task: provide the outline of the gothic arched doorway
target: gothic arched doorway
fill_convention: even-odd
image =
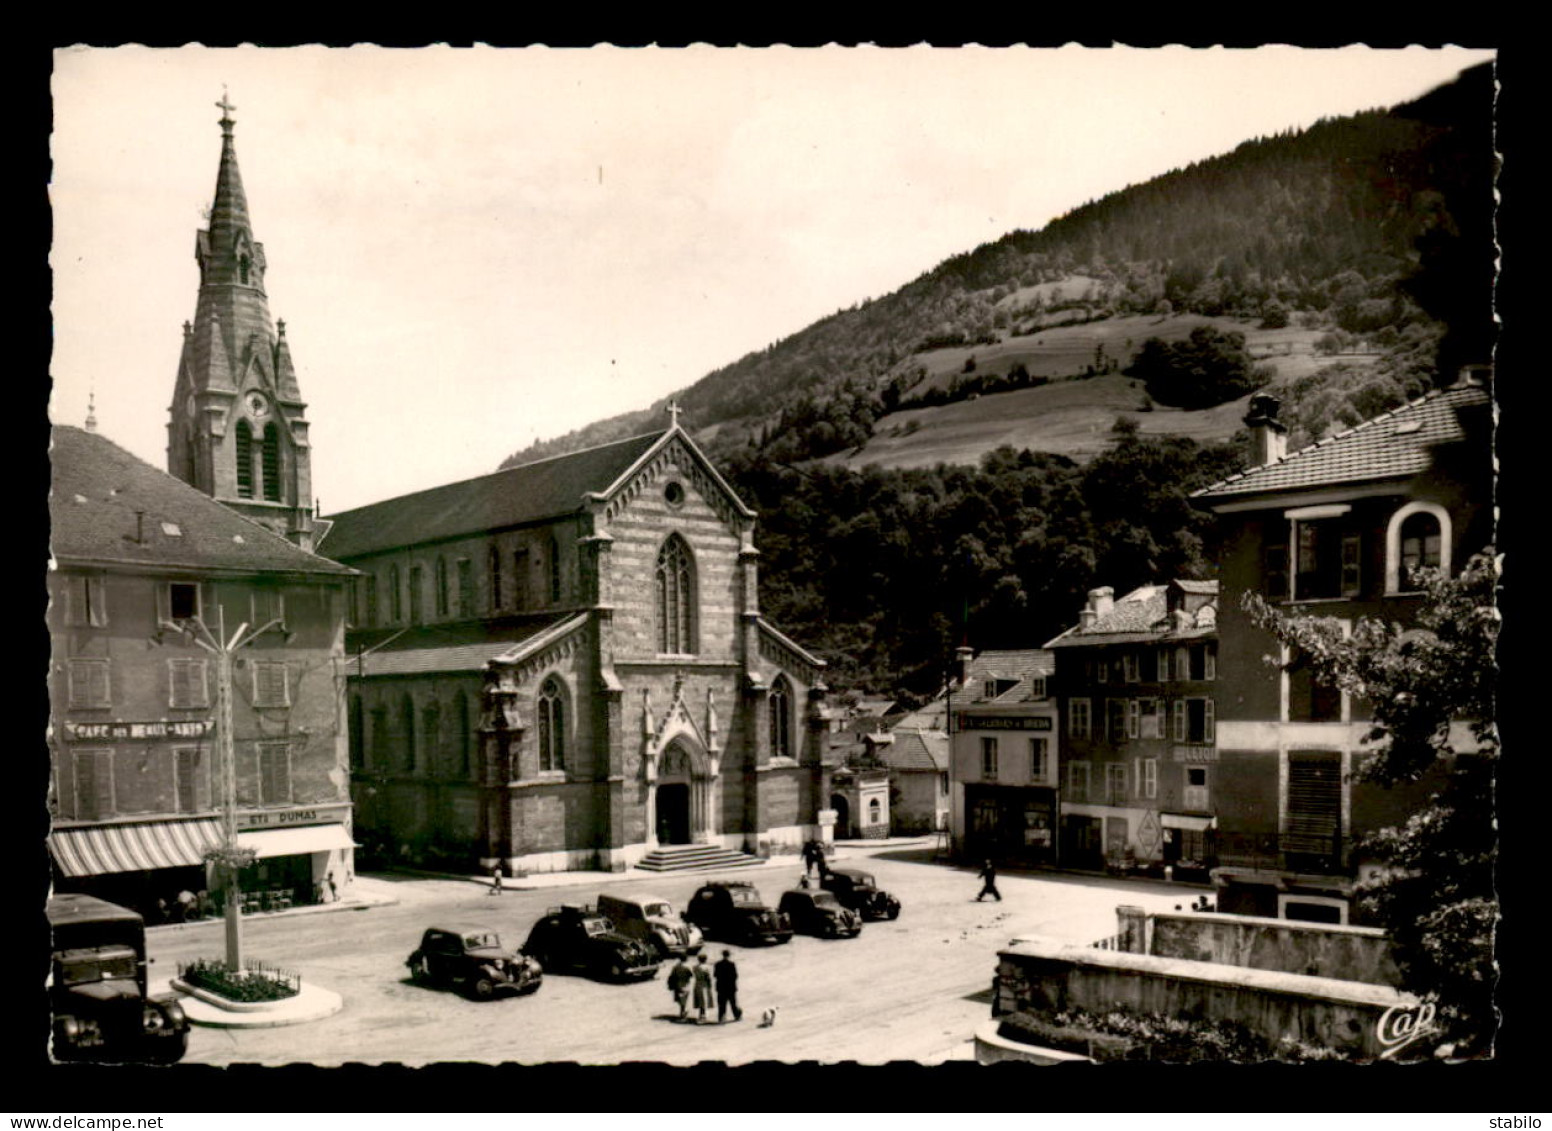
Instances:
[[[656,801],[657,823],[657,839],[659,844],[682,844],[691,843],[690,815],[690,788],[688,782],[671,782],[657,786]]]
[[[698,843],[707,839],[710,822],[710,783],[706,775],[703,760],[693,756],[685,744],[674,740],[663,752],[653,795],[655,820],[654,827],[657,843],[666,845]]]
[[[831,797],[831,808],[836,812],[835,835],[842,838],[849,838],[852,834],[850,823],[848,800],[842,795],[836,794]]]

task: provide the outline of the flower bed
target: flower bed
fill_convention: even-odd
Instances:
[[[1087,1056],[1099,1061],[1140,1060],[1174,1063],[1334,1060],[1345,1059],[1337,1053],[1287,1039],[1277,1044],[1270,1043],[1238,1023],[1116,1011],[1103,1014],[1073,1009],[1046,1014],[1014,1013],[1001,1019],[998,1036],[1039,1046]]]
[[[183,982],[232,1001],[241,1002],[258,1002],[275,1001],[297,996],[301,992],[300,974],[259,963],[250,963],[245,970],[232,972],[223,963],[215,960],[198,959],[190,963],[179,965],[179,977]]]

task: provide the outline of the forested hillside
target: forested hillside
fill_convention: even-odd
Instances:
[[[1072,623],[1089,587],[1129,588],[1172,577],[1214,577],[1211,520],[1188,505],[1187,494],[1243,465],[1243,436],[1234,436],[1235,399],[1266,386],[1282,400],[1295,448],[1454,379],[1458,367],[1492,357],[1492,73],[1485,65],[1408,106],[1321,122],[1306,130],[1247,142],[1235,151],[1093,201],[1036,232],[1020,231],[951,259],[894,293],[840,312],[708,375],[678,395],[688,425],[760,517],[762,608],[779,626],[829,660],[837,689],[928,694],[938,687],[956,646],[1033,648]],[[935,418],[1008,418],[1024,413],[1031,442],[990,451],[975,465],[925,466],[900,454]],[[509,465],[661,427],[661,405],[516,452]],[[1085,382],[1108,414],[1077,442],[1048,433],[1073,382]],[[841,463],[867,464],[874,451],[893,452],[895,470]]]

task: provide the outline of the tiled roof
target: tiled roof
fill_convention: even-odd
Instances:
[[[1046,647],[1051,648],[1100,643],[1122,643],[1161,639],[1181,639],[1210,634],[1216,630],[1216,601],[1209,602],[1195,615],[1194,624],[1181,631],[1172,625],[1168,607],[1168,586],[1159,584],[1142,586],[1116,600],[1110,610],[1085,626],[1081,622],[1047,643]],[[1186,593],[1217,596],[1217,581],[1177,581]]]
[[[949,767],[949,739],[944,731],[896,728],[892,733],[894,742],[878,746],[879,757],[892,769],[906,771],[923,771],[946,772]]]
[[[519,625],[508,624],[497,626],[470,625],[447,628],[419,628],[392,638],[375,651],[369,651],[359,659],[348,657],[348,673],[353,676],[361,674],[367,677],[479,671],[490,661],[517,650],[554,629],[566,616],[558,615]]]
[[[667,434],[658,432],[502,470],[491,474],[386,500],[331,516],[335,524],[320,548],[337,557],[350,558],[392,548],[518,525],[579,511],[587,493],[605,491]]]
[[[1031,698],[1030,680],[1051,675],[1055,669],[1054,656],[1047,649],[984,651],[975,656],[969,666],[966,683],[967,688],[977,700],[985,701],[984,686],[987,681],[995,680],[1012,684],[994,698],[1002,702],[1023,702]]]
[[[52,553],[61,561],[125,562],[144,566],[352,575],[349,567],[305,551],[270,530],[247,519],[193,487],[139,459],[102,436],[71,426],[57,425],[52,429],[50,514]]]
[[[1212,500],[1266,492],[1278,492],[1365,481],[1405,478],[1427,470],[1432,460],[1431,449],[1441,444],[1461,441],[1467,437],[1455,412],[1491,403],[1488,391],[1475,385],[1458,385],[1423,397],[1300,450],[1272,463],[1245,471],[1194,493],[1193,498]]]
[[[898,729],[923,730],[944,729],[947,718],[947,703],[941,698],[926,704],[917,710],[888,722],[891,730]]]

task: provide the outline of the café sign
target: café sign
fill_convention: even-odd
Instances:
[[[337,821],[346,805],[324,807],[246,812],[239,815],[239,824],[245,830],[249,830],[296,825],[327,823]]]
[[[992,716],[974,716],[959,714],[957,724],[959,730],[1008,730],[1049,731],[1053,729],[1053,720],[1047,716],[1002,717]]]
[[[115,741],[129,739],[174,739],[203,738],[210,734],[213,728],[211,720],[138,722],[103,722],[65,723],[66,738],[79,741]]]

